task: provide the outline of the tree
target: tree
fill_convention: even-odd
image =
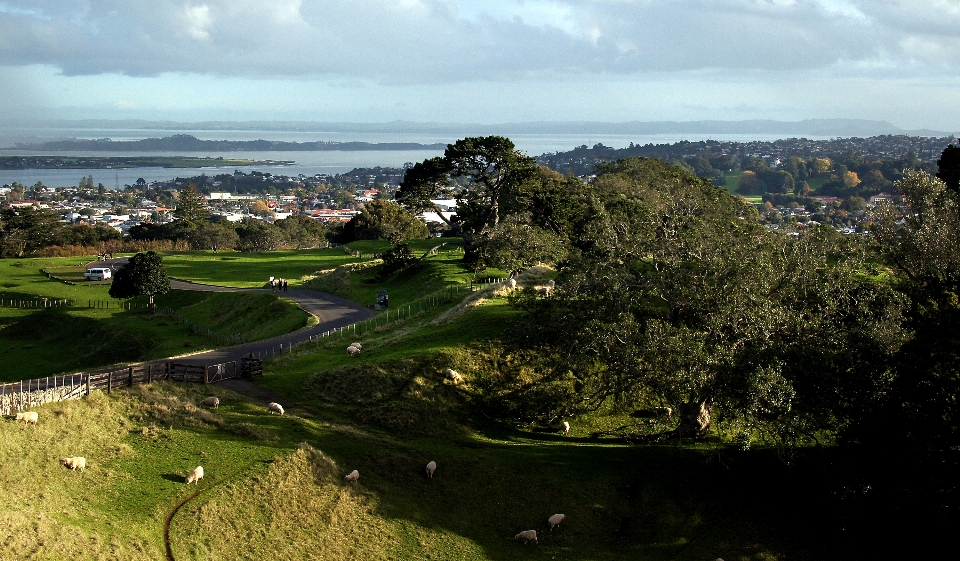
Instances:
[[[418,214],[428,209],[439,210],[431,200],[443,195],[455,194],[457,201],[457,213],[454,220],[447,223],[459,230],[464,240],[468,259],[474,254],[475,243],[484,230],[498,225],[502,217],[513,212],[529,210],[519,207],[525,192],[538,175],[535,160],[518,151],[509,139],[499,136],[467,137],[447,146],[443,157],[426,160],[408,170],[396,196],[397,201],[410,211]]]
[[[149,297],[149,307],[154,308],[154,295],[159,294],[164,294],[170,290],[170,282],[163,265],[161,256],[152,251],[144,253],[138,253],[129,259],[127,263],[115,274],[108,294],[113,298],[124,299],[144,295]]]
[[[176,218],[193,224],[198,223],[206,219],[210,213],[202,194],[198,190],[195,184],[191,182],[180,192],[176,208],[173,213]]]
[[[324,245],[327,239],[327,229],[323,224],[316,220],[305,215],[299,214],[274,222],[276,226],[283,230],[290,244],[297,249],[313,248]]]
[[[525,349],[542,349],[551,366],[540,369],[540,378],[500,395],[519,400],[532,391],[553,405],[548,415],[568,415],[599,408],[612,399],[622,404],[667,403],[680,413],[673,435],[699,436],[716,421],[747,444],[756,434],[787,445],[824,430],[839,433],[870,399],[882,392],[888,360],[904,339],[900,326],[902,303],[888,287],[863,277],[864,258],[855,241],[819,228],[795,238],[767,230],[758,223],[753,209],[730,194],[661,161],[634,158],[600,166],[591,190],[592,210],[575,243],[581,252],[563,266],[555,294],[548,299],[526,294],[517,301],[527,313],[516,338]]]
[[[960,191],[960,147],[950,144],[942,151],[941,158],[937,161],[938,169],[936,177],[942,180],[948,187],[954,191]]]
[[[281,229],[273,224],[267,223],[256,219],[246,218],[237,226],[237,233],[239,237],[239,242],[236,248],[242,251],[250,251],[255,252],[272,251],[279,248],[284,244],[286,237]]]
[[[416,239],[424,239],[430,236],[426,226],[421,220],[398,204],[387,200],[377,199],[365,204],[361,213],[353,217],[344,227],[343,236],[346,241],[369,239],[381,239],[390,240],[393,244]]]
[[[64,236],[65,227],[60,221],[59,215],[30,207],[16,209],[8,207],[0,210],[0,249],[4,256],[20,257],[48,246],[60,243]]]

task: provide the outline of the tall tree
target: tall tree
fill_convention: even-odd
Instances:
[[[951,144],[941,153],[941,158],[937,161],[938,169],[936,177],[942,180],[948,187],[954,191],[960,191],[960,147]]]
[[[144,295],[149,297],[149,307],[154,308],[154,295],[163,294],[171,290],[170,282],[163,265],[161,256],[152,251],[144,253],[138,253],[129,259],[127,263],[115,274],[108,294],[113,298],[124,299]]]
[[[209,209],[202,195],[194,184],[190,181],[180,193],[176,208],[173,213],[176,218],[191,223],[198,223],[206,219],[210,214]]]
[[[519,208],[519,201],[524,197],[524,192],[537,177],[536,160],[520,152],[508,138],[497,136],[463,138],[448,146],[442,158],[433,158],[416,165],[408,171],[396,196],[398,202],[415,214],[437,207],[430,200],[446,194],[454,194],[457,199],[457,215],[449,224],[458,228],[465,242],[468,255],[473,254],[475,244],[485,229],[497,227],[503,215],[527,209]]]
[[[394,244],[415,239],[424,239],[429,236],[429,232],[425,224],[419,218],[396,203],[388,200],[376,199],[364,205],[362,212],[354,217],[344,226],[343,235],[344,239],[349,241],[365,239],[384,239],[390,241]]]

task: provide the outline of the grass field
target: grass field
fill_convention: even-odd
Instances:
[[[246,399],[214,387],[161,383],[39,408],[41,423],[34,428],[9,421],[0,425],[1,476],[0,540],[23,558],[50,558],[49,544],[56,544],[56,558],[155,559],[163,558],[163,523],[169,511],[195,491],[181,480],[197,464],[205,468],[200,494],[180,509],[171,526],[171,545],[176,559],[552,559],[822,559],[832,557],[802,539],[816,521],[780,504],[801,500],[806,489],[772,453],[729,454],[724,462],[716,462],[716,449],[670,445],[636,446],[589,438],[578,425],[569,437],[490,424],[471,408],[471,351],[502,334],[514,312],[492,291],[474,296],[473,304],[425,314],[365,337],[361,357],[349,361],[340,341],[268,363],[262,384],[319,412],[319,417],[276,416]],[[73,473],[57,464],[57,458],[83,454],[90,462],[85,473]],[[450,364],[466,374],[467,384],[458,387],[444,380],[440,370]],[[525,546],[512,541],[512,535],[529,528],[540,532],[540,544]],[[221,407],[213,412],[195,406],[209,391],[221,396]],[[545,518],[560,511],[568,518],[551,533]],[[422,467],[432,459],[439,465],[433,480],[425,478]],[[355,468],[362,474],[357,484],[344,484],[342,476]]]
[[[75,301],[79,306],[23,309],[0,304],[0,351],[5,356],[0,365],[0,381],[13,381],[93,368],[114,364],[175,356],[216,347],[216,341],[191,333],[187,326],[145,310],[146,298],[132,299],[142,308],[127,312],[108,296],[109,282],[80,282],[74,285],[49,278],[41,270],[47,270],[67,279],[83,273],[75,258],[45,259],[0,260],[0,301],[35,301],[41,298]],[[255,340],[283,334],[307,325],[312,318],[302,311],[291,301],[269,294],[204,293],[172,291],[155,298],[158,308],[172,308],[195,324],[222,335],[240,334],[245,340]]]
[[[0,544],[23,559],[163,559],[163,522],[180,502],[201,491],[178,511],[169,529],[175,560],[249,559],[680,560],[854,559],[881,543],[861,538],[856,520],[844,518],[843,502],[867,492],[839,484],[830,450],[799,451],[786,462],[772,450],[737,451],[714,437],[695,443],[673,441],[655,445],[630,445],[594,434],[632,419],[615,406],[574,420],[569,437],[549,428],[492,422],[482,411],[481,381],[518,361],[500,343],[517,316],[499,287],[492,287],[364,334],[362,354],[349,358],[344,349],[351,337],[325,339],[267,362],[259,385],[310,410],[302,414],[272,415],[260,404],[216,386],[158,383],[37,408],[41,423],[30,427],[4,418],[0,427]],[[421,268],[381,281],[399,301],[442,286],[465,283],[471,276],[452,254],[427,258]],[[234,305],[179,292],[171,303],[187,314],[214,322],[217,311]],[[10,267],[0,281],[56,293],[33,262]],[[262,321],[239,311],[220,318],[223,330]],[[89,468],[76,474],[59,465],[58,458],[85,455]],[[344,289],[365,288],[374,273],[370,268],[347,277]],[[538,530],[538,545],[520,545],[511,539],[519,530]],[[204,465],[205,477],[197,486],[185,486],[183,476],[196,465]],[[199,401],[213,392],[222,399],[218,410],[198,409]],[[545,519],[556,512],[568,515],[559,528],[550,532]],[[442,376],[448,366],[457,369],[466,380],[457,386]],[[433,480],[425,478],[423,466],[432,459],[439,465]],[[357,484],[345,484],[343,476],[355,468],[362,474]],[[116,320],[105,314],[72,331]],[[263,260],[253,259],[250,275],[262,274]],[[309,270],[308,258],[284,256]],[[342,251],[328,262],[352,263]],[[82,286],[95,295],[106,287]],[[197,266],[217,274],[208,261]],[[37,311],[3,310],[6,315]],[[379,251],[363,244],[357,251]],[[79,289],[59,283],[63,291]]]

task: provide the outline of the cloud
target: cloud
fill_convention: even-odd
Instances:
[[[635,76],[650,73],[789,71],[842,72],[849,68],[921,73],[960,68],[960,10],[954,0],[272,0],[231,0],[130,2],[123,0],[1,0],[0,5],[0,65],[50,64],[68,75],[118,73],[134,76],[152,76],[172,72],[255,78],[312,77],[370,81],[385,84],[417,84],[523,80],[571,76]]]

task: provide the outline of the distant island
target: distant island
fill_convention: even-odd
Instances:
[[[427,144],[408,142],[378,143],[360,142],[341,142],[325,141],[303,142],[257,140],[247,141],[201,140],[191,135],[177,134],[168,137],[160,138],[151,138],[133,141],[114,141],[108,138],[100,139],[68,139],[29,144],[18,143],[13,149],[22,150],[67,151],[159,152],[245,152],[286,151],[387,151],[410,150],[444,150],[447,145],[443,143]]]
[[[99,169],[147,168],[151,167],[164,168],[235,167],[265,165],[291,165],[293,161],[264,161],[216,157],[162,157],[158,156],[140,157],[71,157],[45,155],[43,156],[0,156],[0,169],[6,170],[31,169]]]

